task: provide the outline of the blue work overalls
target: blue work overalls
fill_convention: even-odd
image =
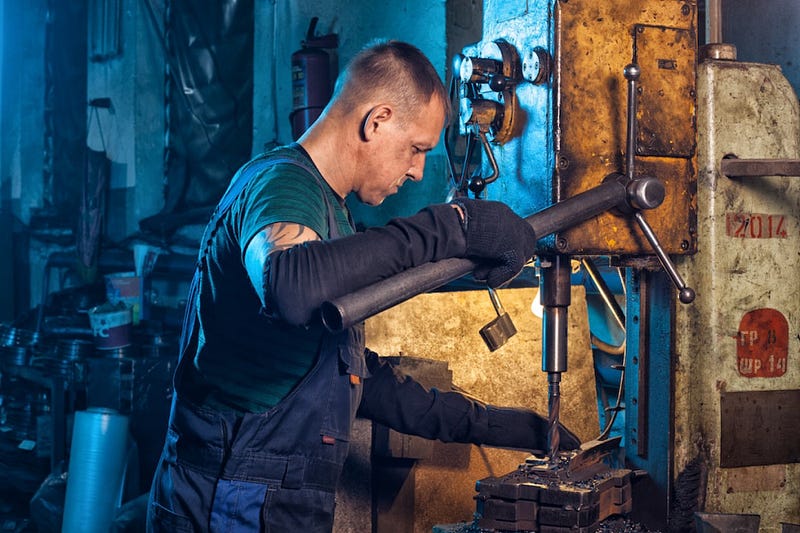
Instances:
[[[300,383],[277,405],[265,413],[220,412],[203,406],[192,398],[193,349],[186,349],[196,335],[194,303],[203,269],[200,263],[193,279],[182,339],[182,350],[174,381],[175,390],[165,446],[155,474],[148,507],[148,532],[210,531],[219,532],[328,532],[332,530],[336,484],[347,454],[350,429],[362,392],[361,379],[367,375],[364,353],[363,326],[324,336],[317,362]],[[213,232],[246,180],[257,172],[242,172],[223,198],[205,232]],[[334,214],[323,190],[328,210],[330,237],[339,236]],[[208,246],[212,240],[206,235],[203,242]],[[295,161],[282,159],[278,162],[299,164]],[[201,264],[206,254],[200,253]]]

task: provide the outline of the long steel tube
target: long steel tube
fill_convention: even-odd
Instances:
[[[322,322],[331,331],[341,331],[415,296],[438,288],[473,271],[477,263],[466,258],[451,258],[418,266],[346,295],[323,303],[321,307]],[[576,195],[525,218],[540,239],[553,233],[567,229],[613,208],[627,206],[630,198],[637,197],[639,202],[653,189],[651,181],[658,181],[649,177],[628,181],[625,176],[616,175],[593,188]],[[656,208],[664,199],[656,196],[645,208]]]

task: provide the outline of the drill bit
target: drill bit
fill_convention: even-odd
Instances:
[[[548,389],[548,445],[550,462],[554,463],[559,449],[560,441],[559,425],[560,403],[560,373],[556,372],[548,373],[548,380],[549,384]]]

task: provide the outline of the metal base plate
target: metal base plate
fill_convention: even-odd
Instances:
[[[601,521],[613,515],[624,515],[632,510],[631,470],[610,468],[601,460],[615,443],[603,441],[584,444],[578,452],[561,452],[555,461],[532,455],[515,471],[500,477],[488,477],[477,482],[476,511],[477,525],[480,530],[523,531],[546,533],[595,531]]]

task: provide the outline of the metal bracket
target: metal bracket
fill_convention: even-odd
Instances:
[[[740,178],[771,176],[781,176],[800,177],[800,159],[752,159],[722,158],[720,165],[720,170],[722,174],[731,179]]]

